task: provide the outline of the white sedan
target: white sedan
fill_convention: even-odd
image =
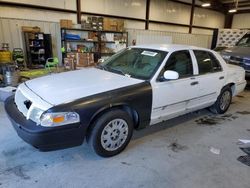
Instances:
[[[85,138],[97,154],[106,157],[113,156],[124,150],[131,138],[133,129],[140,129],[190,112],[209,107],[215,113],[225,113],[229,107],[233,96],[244,90],[246,85],[244,68],[226,64],[219,54],[211,50],[183,45],[146,45],[142,46],[129,47],[114,55],[97,67],[51,75],[28,81],[19,86],[14,97],[10,97],[5,104],[5,108],[12,123],[19,136],[25,141],[43,151],[74,146],[82,144]]]

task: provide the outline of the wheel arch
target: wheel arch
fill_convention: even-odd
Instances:
[[[87,135],[90,132],[93,127],[93,123],[101,116],[107,112],[111,111],[112,110],[118,109],[126,111],[132,119],[133,123],[133,127],[136,129],[138,128],[139,124],[139,115],[137,111],[128,105],[126,104],[115,104],[117,105],[112,105],[104,107],[98,110],[92,117],[89,123],[89,125],[87,131]]]
[[[230,87],[232,92],[232,96],[236,95],[235,94],[236,88],[236,84],[233,82],[231,82],[229,83],[222,88],[229,87]]]

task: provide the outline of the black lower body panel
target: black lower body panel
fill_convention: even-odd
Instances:
[[[83,142],[86,130],[80,123],[67,125],[59,127],[49,128],[38,125],[32,121],[25,118],[20,112],[15,105],[13,96],[6,100],[5,105],[5,109],[12,124],[18,135],[26,142],[37,148],[42,151],[47,151],[66,148],[81,145]]]

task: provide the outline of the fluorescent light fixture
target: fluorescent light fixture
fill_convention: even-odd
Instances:
[[[238,12],[237,11],[237,9],[231,9],[227,12],[232,13]]]
[[[204,3],[200,6],[205,7],[210,7],[212,5],[209,3]]]

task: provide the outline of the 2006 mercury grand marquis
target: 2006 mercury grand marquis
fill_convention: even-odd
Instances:
[[[83,143],[85,136],[90,145],[97,154],[106,157],[118,154],[126,147],[130,140],[134,129],[138,129],[203,108],[210,107],[214,113],[223,113],[227,111],[233,96],[244,90],[246,85],[244,68],[227,64],[216,52],[206,49],[188,46],[178,45],[147,45],[143,46],[130,47],[114,55],[95,68],[90,68],[47,76],[28,81],[20,85],[17,90],[15,96],[8,98],[5,104],[6,111],[18,135],[25,141],[42,150],[49,150],[79,145]]]

